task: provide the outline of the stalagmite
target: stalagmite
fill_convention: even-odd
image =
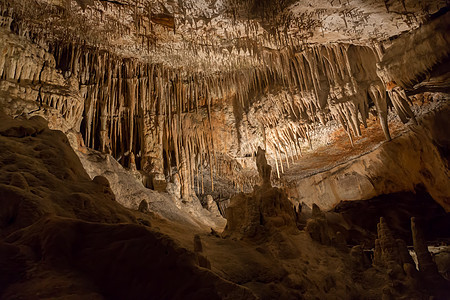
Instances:
[[[426,241],[421,230],[417,225],[414,216],[411,220],[411,228],[413,240],[414,248],[417,258],[419,271],[421,272],[426,280],[431,282],[437,285],[441,284],[445,284],[445,282],[439,273],[435,263],[434,263],[426,245]]]
[[[258,148],[256,156],[256,163],[259,175],[265,185],[270,185],[271,173],[271,166],[267,164],[266,156],[265,155],[265,151],[259,147]]]

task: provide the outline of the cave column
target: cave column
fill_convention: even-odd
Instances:
[[[411,109],[408,103],[408,99],[403,89],[396,85],[395,81],[390,81],[385,85],[392,103],[398,115],[403,123],[407,123],[409,119],[412,119],[415,124],[417,124],[414,114]]]
[[[375,82],[370,85],[369,90],[370,93],[374,102],[380,119],[380,123],[385,136],[387,141],[391,140],[391,138],[388,126],[387,115],[388,110],[387,107],[387,102],[386,97],[385,90],[381,82]]]
[[[107,115],[106,106],[105,104],[101,110],[100,121],[100,151],[103,152],[110,153],[110,147],[108,135],[107,126]]]
[[[163,121],[163,117],[149,112],[144,115],[143,142],[142,170],[147,177],[148,175],[145,185],[159,191],[165,191],[166,186],[166,182],[164,174],[163,146],[162,141]]]
[[[181,147],[181,159],[180,164],[181,186],[181,197],[186,201],[192,200],[191,199],[191,184],[189,168],[188,163],[188,157],[184,147]]]

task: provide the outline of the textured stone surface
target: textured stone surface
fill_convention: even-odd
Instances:
[[[297,201],[304,202],[310,206],[314,203],[318,203],[322,208],[330,209],[342,200],[354,200],[369,199],[377,195],[405,191],[414,191],[414,187],[419,184],[423,185],[433,198],[449,212],[449,193],[447,159],[440,145],[448,145],[448,134],[441,131],[446,125],[445,116],[449,114],[448,104],[438,110],[423,118],[420,122],[420,128],[416,127],[411,131],[407,132],[388,143],[383,144],[371,152],[329,170],[303,178],[297,178],[291,175],[285,178],[287,187],[290,179],[297,184],[292,189],[288,189],[288,194]]]
[[[29,120],[21,118],[14,119],[0,114],[1,122],[0,128],[1,150],[0,163],[1,173],[0,192],[1,218],[2,222],[1,235],[3,237],[14,231],[32,224],[45,215],[49,214],[89,221],[100,221],[106,223],[115,223],[135,220],[126,211],[115,202],[115,197],[110,188],[107,179],[99,176],[91,180],[73,151],[66,137],[62,132],[50,130],[47,126],[45,120],[40,117],[33,117]]]
[[[419,264],[419,270],[414,269],[414,262],[407,250],[405,241],[399,239],[395,239],[384,219],[381,217],[377,227],[378,237],[375,242],[375,246],[373,262],[375,266],[385,270],[388,278],[392,283],[383,287],[383,298],[402,297],[406,296],[412,298],[423,297],[423,293],[431,294],[435,297],[445,299],[448,295],[448,289],[450,283],[441,277],[435,264],[432,260],[427,248],[424,236],[421,231],[417,226],[415,218],[411,218],[411,225],[414,248]]]
[[[21,118],[15,120],[0,114],[0,212],[0,265],[4,271],[0,276],[0,297],[7,299],[19,297],[62,298],[72,297],[95,299],[143,298],[150,294],[157,297],[196,299],[200,298],[217,299],[257,299],[250,290],[232,283],[203,268],[208,266],[206,258],[197,258],[196,254],[181,247],[169,237],[147,227],[139,225],[134,213],[117,203],[105,177],[97,176],[91,180],[62,132],[48,129],[43,118],[35,117],[29,120]],[[38,132],[28,130],[32,135],[23,135],[23,128],[38,128]]]
[[[107,178],[110,183],[112,190],[116,196],[116,200],[125,207],[137,210],[143,201],[147,202],[149,211],[153,212],[167,219],[190,224],[191,226],[210,227],[220,230],[224,227],[226,222],[217,211],[209,211],[203,208],[199,201],[196,197],[187,203],[182,202],[181,199],[167,193],[160,193],[144,187],[143,183],[139,179],[140,174],[135,171],[125,169],[115,160],[110,155],[87,149],[86,153],[76,151],[87,173],[93,178],[99,175]]]
[[[448,1],[314,0],[199,0],[0,0],[0,270],[0,298],[165,299],[404,299],[448,298],[447,282],[438,274],[416,222],[412,222],[412,237],[419,262],[420,273],[414,268],[404,243],[382,218],[378,227],[378,239],[374,241],[370,228],[353,224],[338,213],[325,211],[341,200],[360,200],[390,192],[390,216],[403,212],[396,195],[420,190],[449,211],[449,189],[448,180],[449,116],[448,102],[449,80]],[[367,254],[375,243],[373,267]],[[402,228],[401,220],[393,218],[392,228]],[[369,212],[359,212],[370,227]],[[228,217],[225,233],[219,233],[226,223],[220,212]],[[347,242],[360,244],[348,252]]]
[[[110,298],[114,299],[151,297],[175,299],[254,299],[349,298],[379,299],[383,297],[418,299],[436,295],[435,291],[416,284],[414,267],[395,265],[389,269],[367,266],[355,249],[352,256],[345,251],[313,242],[306,232],[299,231],[296,225],[299,210],[295,210],[284,192],[267,184],[250,194],[240,194],[235,200],[236,214],[230,218],[231,238],[222,238],[205,224],[197,226],[191,221],[202,220],[200,215],[196,215],[195,202],[206,212],[194,196],[189,202],[175,196],[171,206],[167,196],[144,188],[137,171],[131,166],[127,171],[111,155],[85,148],[74,133],[68,135],[86,167],[87,173],[70,147],[69,140],[60,132],[47,129],[43,118],[33,117],[29,120],[19,117],[2,119],[0,123],[1,152],[0,195],[1,212],[0,265],[5,272],[0,273],[0,297],[5,298],[62,298],[73,297],[95,299]],[[394,247],[406,249],[406,245],[392,240],[384,229],[382,241],[387,254]],[[338,218],[313,207],[311,215],[314,219],[325,219],[328,226]],[[152,211],[167,217],[163,219],[145,211],[145,202]],[[119,205],[122,201],[136,209],[141,208],[141,212],[129,210]],[[343,246],[343,237],[336,232],[335,244]],[[267,163],[260,157],[260,169],[268,169]],[[134,198],[130,191],[138,191],[143,196]],[[115,198],[111,190],[117,191]]]

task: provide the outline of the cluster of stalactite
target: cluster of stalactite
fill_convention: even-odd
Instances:
[[[414,118],[404,91],[392,83],[387,83],[387,88],[377,75],[377,64],[380,60],[382,49],[376,45],[372,47],[343,44],[334,44],[309,47],[300,52],[287,51],[279,52],[269,52],[265,60],[268,64],[268,68],[277,80],[276,84],[281,86],[282,90],[253,102],[254,110],[249,114],[248,119],[257,118],[257,124],[261,125],[266,147],[275,163],[277,173],[283,172],[283,164],[288,167],[297,158],[301,155],[301,143],[306,143],[311,147],[310,131],[314,124],[318,122],[324,124],[333,119],[340,123],[347,133],[353,144],[353,136],[361,136],[361,125],[367,127],[367,119],[369,115],[369,108],[374,107],[378,115],[386,139],[390,139],[390,135],[387,122],[388,104],[391,103],[402,121],[406,123],[409,118]],[[250,147],[252,152],[258,147],[258,143]],[[385,97],[388,90],[389,98]]]
[[[214,167],[214,143],[211,124],[211,105],[212,97],[210,89],[216,82],[197,74],[188,77],[182,70],[169,69],[157,64],[149,64],[130,59],[122,59],[113,56],[109,53],[70,44],[64,46],[56,45],[49,50],[55,55],[57,68],[78,79],[82,96],[85,100],[81,130],[84,136],[86,146],[110,153],[126,166],[133,161],[138,169],[143,170],[146,174],[171,175],[174,166],[184,182],[194,186],[194,176],[198,168],[205,160],[210,167]]]
[[[317,118],[323,123],[326,123],[326,117],[330,112],[332,117],[340,121],[346,130],[353,129],[355,135],[360,135],[359,121],[365,125],[368,114],[368,107],[372,102],[379,108],[378,113],[387,113],[386,98],[381,95],[384,90],[383,84],[376,74],[377,55],[373,48],[343,44],[334,45],[311,47],[302,52],[292,54],[286,53],[278,56],[279,62],[276,66],[289,76],[284,77],[285,85],[300,95],[298,111],[291,111],[312,121]],[[373,90],[380,91],[377,95]]]
[[[267,0],[249,0],[224,0],[226,11],[233,20],[256,20],[260,23],[267,29],[263,35],[262,39],[258,38],[259,33],[258,27],[252,26],[246,26],[245,31],[257,41],[267,47],[275,48],[279,49],[285,47],[295,47],[303,45],[305,40],[312,36],[314,31],[322,26],[322,18],[320,12],[316,11],[306,11],[299,14],[294,14],[288,7],[296,1],[288,0],[273,1]]]
[[[279,123],[282,116],[288,119],[298,122],[302,125],[317,122],[324,124],[331,118],[340,122],[350,136],[361,134],[360,125],[367,126],[367,119],[370,106],[375,106],[381,120],[387,138],[390,139],[387,123],[387,106],[388,102],[385,95],[386,90],[384,84],[377,75],[376,68],[379,57],[376,47],[358,46],[343,44],[333,44],[322,46],[311,46],[300,52],[290,50],[266,52],[263,60],[266,64],[263,69],[252,69],[253,74],[248,74],[247,78],[252,78],[249,85],[238,85],[236,94],[239,99],[246,100],[251,104],[257,97],[251,97],[252,88],[262,91],[267,87],[280,87],[284,90],[274,102],[277,107],[261,117],[261,123],[266,127],[276,127]],[[293,130],[288,135],[297,136],[309,140],[306,126]]]
[[[173,68],[161,63],[151,63],[145,59],[124,58],[111,51],[71,41],[70,37],[56,42],[51,39],[47,46],[48,52],[54,56],[57,69],[61,70],[65,77],[77,80],[84,103],[83,119],[81,129],[87,146],[110,153],[127,167],[132,162],[139,169],[161,181],[177,172],[183,181],[182,193],[187,196],[190,192],[190,188],[199,183],[200,172],[205,164],[210,167],[211,184],[213,185],[214,169],[226,170],[217,166],[216,152],[221,150],[214,147],[215,131],[212,116],[212,106],[225,99],[234,98],[244,114],[267,93],[274,92],[283,99],[275,99],[271,110],[256,115],[265,137],[265,144],[276,163],[276,170],[283,172],[283,162],[289,167],[289,161],[301,154],[300,141],[311,142],[309,132],[311,125],[317,122],[325,123],[332,118],[340,122],[350,136],[361,134],[360,125],[367,126],[366,120],[370,106],[375,106],[387,139],[390,138],[387,122],[387,102],[385,85],[377,75],[376,65],[380,60],[382,49],[376,45],[370,46],[359,46],[343,44],[286,47],[281,50],[273,50],[250,43],[238,43],[231,46],[230,54],[244,52],[253,57],[250,65],[228,65],[224,72],[199,71],[195,68]],[[410,113],[407,101],[395,101],[397,110],[405,115],[405,122]],[[18,31],[35,30],[10,20],[5,23],[5,17],[2,22]],[[1,14],[14,19],[14,13],[2,2]],[[249,146],[249,150],[238,152],[243,156],[254,153],[260,143]],[[236,171],[220,171],[222,175],[236,176]],[[232,179],[236,184],[245,185],[240,179]],[[216,48],[210,47],[212,57]]]
[[[183,70],[169,69],[159,64],[147,64],[134,59],[123,59],[106,52],[74,44],[55,44],[48,49],[55,57],[56,65],[66,76],[77,78],[84,101],[83,121],[81,127],[87,146],[109,152],[126,166],[133,160],[138,168],[149,174],[171,174],[173,166],[190,186],[194,186],[194,179],[205,162],[211,167],[211,177],[215,163],[214,130],[211,120],[211,105],[227,97],[236,97],[241,106],[247,107],[255,103],[259,92],[275,87],[283,87],[284,101],[272,100],[275,109],[257,116],[265,131],[266,145],[275,154],[276,170],[283,169],[283,158],[288,167],[289,161],[301,154],[300,140],[310,142],[308,130],[315,121],[325,122],[331,118],[339,120],[348,131],[358,135],[360,121],[364,123],[372,99],[380,112],[387,112],[383,85],[366,64],[368,55],[374,61],[376,57],[372,49],[358,47],[352,50],[355,54],[350,64],[348,53],[353,46],[339,45],[328,47],[318,47],[290,56],[286,53],[270,53],[269,63],[266,68],[249,69],[208,76],[197,73],[189,74]],[[359,68],[358,78],[353,75],[352,67]],[[368,98],[373,88],[380,94]],[[233,176],[236,172],[227,172]]]
[[[253,66],[259,63],[257,55],[265,37],[260,35],[262,29],[256,22],[232,24],[228,21],[223,26],[232,28],[224,29],[223,35],[219,34],[212,35],[211,31],[215,29],[204,15],[192,15],[191,2],[179,2],[176,9],[172,8],[170,13],[167,8],[171,6],[159,1],[143,0],[105,1],[77,1],[78,5],[65,0],[56,1],[44,0],[0,0],[0,13],[2,25],[11,29],[18,34],[24,36],[45,47],[48,41],[57,42],[63,40],[99,48],[110,52],[142,57],[155,63],[162,63],[168,67],[176,68],[188,66],[196,71],[211,72],[233,69],[237,66]],[[174,10],[178,11],[179,18],[175,20]],[[241,26],[247,29],[241,31]]]
[[[2,106],[3,109],[14,116],[23,112],[30,113],[30,109],[34,113],[47,116],[52,119],[48,126],[66,131],[77,126],[83,111],[83,100],[80,96],[77,89],[67,83],[61,75],[56,72],[55,67],[55,60],[53,56],[45,51],[29,44],[22,43],[6,31],[2,27],[11,23],[11,19],[4,18],[0,20],[1,39],[0,48],[0,90]],[[25,107],[27,111],[22,111]]]
[[[203,170],[199,171],[199,175],[195,177],[193,189],[198,194],[211,194],[217,199],[227,199],[233,195],[240,192],[248,192],[252,190],[254,186],[260,184],[260,179],[254,169],[254,157],[242,158],[237,159],[228,155],[224,155],[221,153],[216,153],[216,158],[214,172],[214,176],[211,178],[211,168],[208,166],[203,166]],[[214,179],[214,185],[211,187],[211,180]],[[251,166],[245,164],[250,162]]]
[[[136,0],[111,1],[107,0],[78,0],[74,2],[70,0],[58,0],[54,1],[42,0],[22,0],[18,1],[0,0],[0,14],[5,22],[4,26],[10,28],[18,34],[32,39],[35,43],[44,45],[49,41],[69,40],[75,42],[103,48],[112,51],[122,50],[137,55],[144,55],[164,46],[162,41],[166,42],[173,37],[175,26],[173,14],[160,13],[161,7],[152,1]],[[164,51],[170,51],[170,48],[164,47]],[[139,50],[136,50],[136,45],[139,45]]]

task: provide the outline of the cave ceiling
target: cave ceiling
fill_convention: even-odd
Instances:
[[[376,1],[346,0],[268,1],[221,0],[213,1],[204,0],[198,1],[116,0],[34,0],[32,1],[12,1],[8,6],[14,7],[14,12],[23,23],[17,24],[23,32],[30,32],[38,38],[61,40],[99,47],[127,57],[134,57],[153,63],[158,63],[192,72],[207,72],[227,71],[265,65],[264,54],[276,51],[291,51],[298,52],[310,45],[338,43],[349,43],[361,45],[370,45],[375,41],[385,40],[419,27],[429,16],[448,4],[444,1]]]

